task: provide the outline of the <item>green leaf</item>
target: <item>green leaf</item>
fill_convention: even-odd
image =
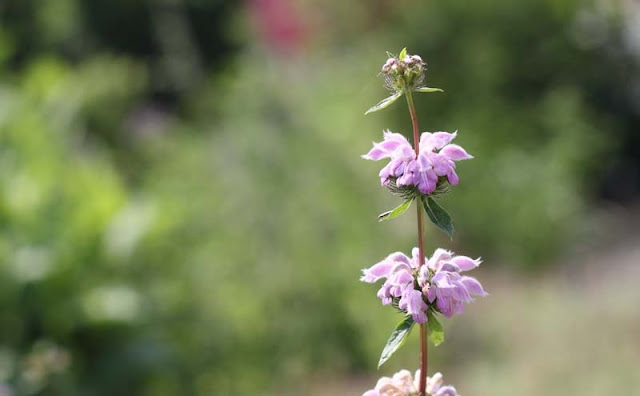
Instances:
[[[422,87],[414,90],[416,92],[423,92],[427,93],[436,92],[444,92],[444,90],[437,88],[426,87]]]
[[[388,51],[386,51],[387,56],[390,58],[395,58],[396,56]]]
[[[436,319],[435,315],[430,308],[427,312],[429,333],[428,336],[429,340],[436,346],[440,345],[445,340],[444,330],[440,322]]]
[[[407,316],[402,322],[397,325],[397,326],[391,334],[383,350],[378,363],[378,369],[405,343],[406,338],[410,333],[412,328],[415,323],[411,316]]]
[[[405,59],[403,58],[407,56],[407,51],[406,47],[402,49],[398,56],[399,61],[400,60]]]
[[[397,100],[403,93],[402,91],[397,92],[391,96],[384,99],[374,106],[369,109],[365,112],[365,115],[374,112],[381,110],[387,107]]]
[[[383,221],[395,218],[399,216],[407,210],[410,206],[412,202],[412,200],[408,200],[403,203],[397,207],[390,211],[385,212],[379,215],[378,218],[379,221]]]
[[[452,240],[453,238],[454,229],[450,215],[441,207],[430,197],[424,198],[423,196],[422,200],[424,208],[429,218],[437,227],[448,235]]]

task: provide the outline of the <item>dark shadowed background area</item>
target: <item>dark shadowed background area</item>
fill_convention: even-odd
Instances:
[[[431,351],[431,372],[439,371],[465,396],[631,394],[640,387],[640,288],[640,6],[632,0],[329,1],[291,0],[3,0],[0,4],[0,396],[53,395],[213,395],[318,396],[363,394],[382,375],[418,367],[416,336],[377,373],[375,366],[380,351],[400,315],[380,306],[375,286],[358,282],[360,271],[396,250],[410,251],[416,240],[412,215],[378,225],[376,215],[400,203],[378,184],[379,164],[359,159],[386,128],[408,134],[411,124],[404,102],[365,117],[363,111],[387,95],[377,74],[388,52],[406,47],[429,62],[428,83],[447,92],[415,97],[422,131],[459,131],[456,141],[477,158],[459,165],[460,185],[440,201],[453,216],[457,233],[452,243],[432,226],[427,229],[427,252],[441,246],[485,261],[476,275],[491,295],[469,306],[468,313],[446,322],[447,342]]]

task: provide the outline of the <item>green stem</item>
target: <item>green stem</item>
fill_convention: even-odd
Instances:
[[[428,363],[428,348],[427,335],[428,329],[426,323],[420,325],[420,369],[419,396],[426,396],[426,383]],[[407,90],[405,94],[412,122],[414,146],[416,157],[419,153],[419,128],[411,91]],[[424,216],[421,205],[416,205],[417,209],[418,242],[419,256],[419,268],[425,264],[424,241]]]

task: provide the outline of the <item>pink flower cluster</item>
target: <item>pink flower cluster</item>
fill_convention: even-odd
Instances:
[[[425,258],[425,264],[420,268],[418,248],[413,248],[411,258],[400,252],[393,253],[380,262],[365,270],[360,280],[369,283],[373,283],[381,279],[386,279],[377,293],[383,305],[390,305],[395,299],[399,309],[412,316],[415,322],[424,324],[427,320],[427,311],[430,307],[448,317],[462,313],[464,309],[464,304],[472,302],[474,296],[483,296],[487,294],[479,282],[474,278],[459,273],[479,267],[481,259],[474,259],[464,256],[456,256],[451,252],[440,248],[436,250],[431,258]]]
[[[428,195],[435,191],[441,177],[445,177],[449,184],[458,185],[459,177],[455,171],[456,167],[455,161],[474,158],[461,147],[450,143],[458,133],[437,132],[433,133],[427,132],[422,133],[419,144],[419,155],[417,155],[408,140],[401,134],[388,131],[384,131],[384,141],[378,143],[374,142],[373,147],[368,153],[362,156],[365,159],[377,161],[388,157],[391,161],[380,171],[379,175],[382,185],[388,185],[392,179],[398,187],[407,186],[416,186],[422,194]]]
[[[390,377],[383,377],[378,380],[375,388],[364,393],[362,396],[411,396],[418,395],[420,373],[419,369],[412,380],[411,373],[407,370],[402,370]],[[459,396],[455,388],[451,386],[442,386],[443,381],[443,377],[441,373],[437,373],[427,378],[426,391],[426,395],[437,396]]]
[[[415,73],[422,72],[423,68],[426,64],[419,55],[406,55],[403,59],[399,59],[395,57],[388,58],[380,71],[384,74],[392,74],[390,73],[404,74],[407,69]]]

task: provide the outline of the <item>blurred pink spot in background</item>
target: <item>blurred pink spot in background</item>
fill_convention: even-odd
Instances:
[[[252,20],[254,21],[258,34],[258,39],[263,41],[265,45],[271,49],[284,52],[298,52],[303,46],[306,39],[309,35],[309,22],[299,7],[294,7],[295,1],[291,0],[249,0],[248,5],[248,11]]]

